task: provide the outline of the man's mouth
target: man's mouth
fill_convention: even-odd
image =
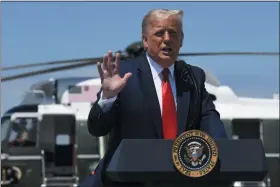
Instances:
[[[164,47],[163,49],[162,47],[162,51],[166,53],[168,53],[172,51],[172,48],[167,47]]]

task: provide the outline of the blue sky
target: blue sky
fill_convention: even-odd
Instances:
[[[103,56],[109,49],[116,51],[124,48],[131,43],[140,39],[141,35],[141,22],[143,17],[150,9],[159,8],[180,9],[184,10],[184,23],[185,39],[181,52],[199,52],[246,51],[262,51],[279,52],[279,3],[249,2],[168,2],[64,2],[27,2],[23,3],[17,2],[4,2],[2,6],[2,66],[7,66],[30,63],[77,58]],[[225,56],[221,57],[190,57],[186,59],[187,62],[201,67],[217,76],[221,83],[231,86],[237,94],[241,96],[264,97],[272,97],[272,93],[279,91],[279,57],[247,56]],[[18,104],[21,100],[25,91],[35,82],[53,77],[84,76],[97,76],[96,66],[89,67],[55,73],[48,74],[2,83],[1,96],[2,113],[9,108]],[[18,73],[21,71],[2,72],[2,77]],[[23,72],[35,69],[24,69]]]

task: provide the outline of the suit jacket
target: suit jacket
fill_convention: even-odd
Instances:
[[[96,170],[96,180],[100,180],[100,170],[102,174],[102,181],[107,182],[108,180],[103,172],[106,168],[114,152],[122,139],[162,139],[163,135],[162,128],[161,113],[153,80],[152,75],[146,56],[140,56],[140,57],[122,62],[120,66],[120,76],[122,76],[128,72],[132,72],[132,77],[128,80],[127,84],[119,94],[111,109],[107,112],[103,113],[98,103],[101,91],[97,95],[98,99],[94,104],[89,114],[88,121],[88,129],[91,134],[98,137],[110,134],[108,149],[103,159],[100,163]],[[207,133],[214,138],[227,138],[223,124],[210,96],[207,92],[204,85],[205,79],[205,74],[203,70],[195,66],[191,66],[194,75],[197,80],[198,86],[202,93],[202,104],[198,122],[201,130]],[[190,107],[190,96],[194,88],[191,83],[182,77],[186,68],[186,64],[181,61],[176,61],[174,71],[176,85],[177,97],[178,136],[179,135],[184,132],[189,114],[192,110]],[[95,185],[100,187],[103,185]]]

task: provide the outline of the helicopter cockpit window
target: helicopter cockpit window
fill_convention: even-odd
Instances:
[[[69,145],[70,143],[70,136],[68,135],[57,135],[56,138],[56,145]]]
[[[1,119],[1,142],[6,139],[7,139],[8,127],[9,129],[10,121],[10,117],[4,117],[2,118]]]
[[[11,123],[12,128],[9,136],[9,140],[8,138],[9,144],[8,142],[9,147],[34,147],[36,146],[37,134],[37,119],[35,118],[19,118],[12,122]]]

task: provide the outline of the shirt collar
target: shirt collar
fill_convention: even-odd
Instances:
[[[151,58],[149,54],[146,51],[146,56],[149,63],[153,78],[154,79],[158,77],[163,70],[163,68]],[[170,73],[172,78],[174,78],[174,64],[172,64],[169,68]]]

